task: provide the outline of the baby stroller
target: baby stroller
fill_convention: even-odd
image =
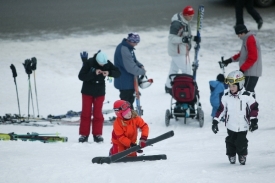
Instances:
[[[204,122],[204,113],[202,109],[201,104],[199,100],[199,92],[197,84],[192,75],[184,74],[173,74],[169,75],[170,81],[171,79],[172,90],[170,94],[172,95],[171,100],[170,110],[168,109],[166,110],[165,117],[165,123],[168,127],[170,123],[170,119],[175,118],[176,121],[178,121],[178,118],[184,118],[184,124],[186,124],[187,118],[191,118],[194,119],[194,118],[199,122],[199,126],[203,128]],[[174,78],[172,81],[172,77]]]

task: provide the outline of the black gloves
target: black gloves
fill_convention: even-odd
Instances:
[[[32,57],[31,60],[32,63],[31,68],[33,71],[36,70],[37,60],[35,57]]]
[[[201,37],[197,36],[196,37],[195,35],[193,40],[198,44],[201,42]]]
[[[191,42],[191,40],[192,36],[190,35],[191,36],[186,36],[182,38],[182,42],[184,43],[188,43],[187,44]]]
[[[86,62],[88,59],[88,53],[85,51],[82,52],[84,53],[80,53],[80,54],[82,61],[82,62]]]
[[[213,120],[212,125],[212,130],[214,134],[215,132],[215,134],[219,131],[218,126],[218,121],[217,120]]]
[[[14,78],[17,77],[17,73],[14,65],[12,63],[10,67],[11,68],[13,75]]]
[[[249,127],[249,131],[253,132],[254,131],[258,129],[258,124],[257,126],[258,120],[259,119],[255,118],[250,120],[251,122],[251,123]]]
[[[28,75],[32,73],[32,65],[31,67],[32,61],[30,59],[26,59],[24,63],[23,64],[24,67],[26,72]]]
[[[230,63],[232,62],[232,59],[230,58],[228,59],[220,62],[222,62],[222,63],[225,67]]]

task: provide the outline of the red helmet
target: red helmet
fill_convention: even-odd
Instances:
[[[116,100],[118,101],[114,102],[114,104],[113,108],[115,112],[116,116],[123,119],[123,115],[122,114],[127,111],[131,110],[130,106],[131,108],[131,106],[129,102],[122,100]]]
[[[193,8],[191,6],[187,6],[183,9],[182,14],[185,16],[191,16],[195,14],[193,13],[195,13]]]

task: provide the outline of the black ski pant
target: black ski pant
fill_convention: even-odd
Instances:
[[[231,156],[235,156],[237,152],[238,155],[247,155],[248,153],[248,149],[247,151],[248,145],[248,141],[246,137],[247,133],[247,131],[235,132],[228,129],[227,130],[228,135],[225,139],[226,147],[226,155]]]
[[[246,90],[246,91],[253,92],[253,95],[252,95],[255,99],[256,97],[255,92],[255,88],[257,84],[259,77],[253,76],[245,76],[245,82],[244,86]]]
[[[127,101],[131,104],[131,108],[134,109],[133,106],[133,105],[135,98],[134,94],[135,90],[134,89],[131,89],[127,90],[120,90],[120,99],[123,100]]]
[[[240,24],[244,24],[243,15],[243,8],[245,7],[247,11],[253,18],[257,23],[262,19],[259,13],[255,10],[253,6],[254,4],[254,0],[236,0],[235,8],[236,18],[236,25]]]

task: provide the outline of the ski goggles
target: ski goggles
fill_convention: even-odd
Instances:
[[[119,108],[114,108],[114,111],[122,111],[120,110],[124,111],[131,107],[130,103],[126,101],[126,102],[122,104]]]
[[[225,83],[228,84],[233,84],[238,83],[246,78],[244,76],[240,78],[235,78],[237,79],[233,78],[225,78]]]

